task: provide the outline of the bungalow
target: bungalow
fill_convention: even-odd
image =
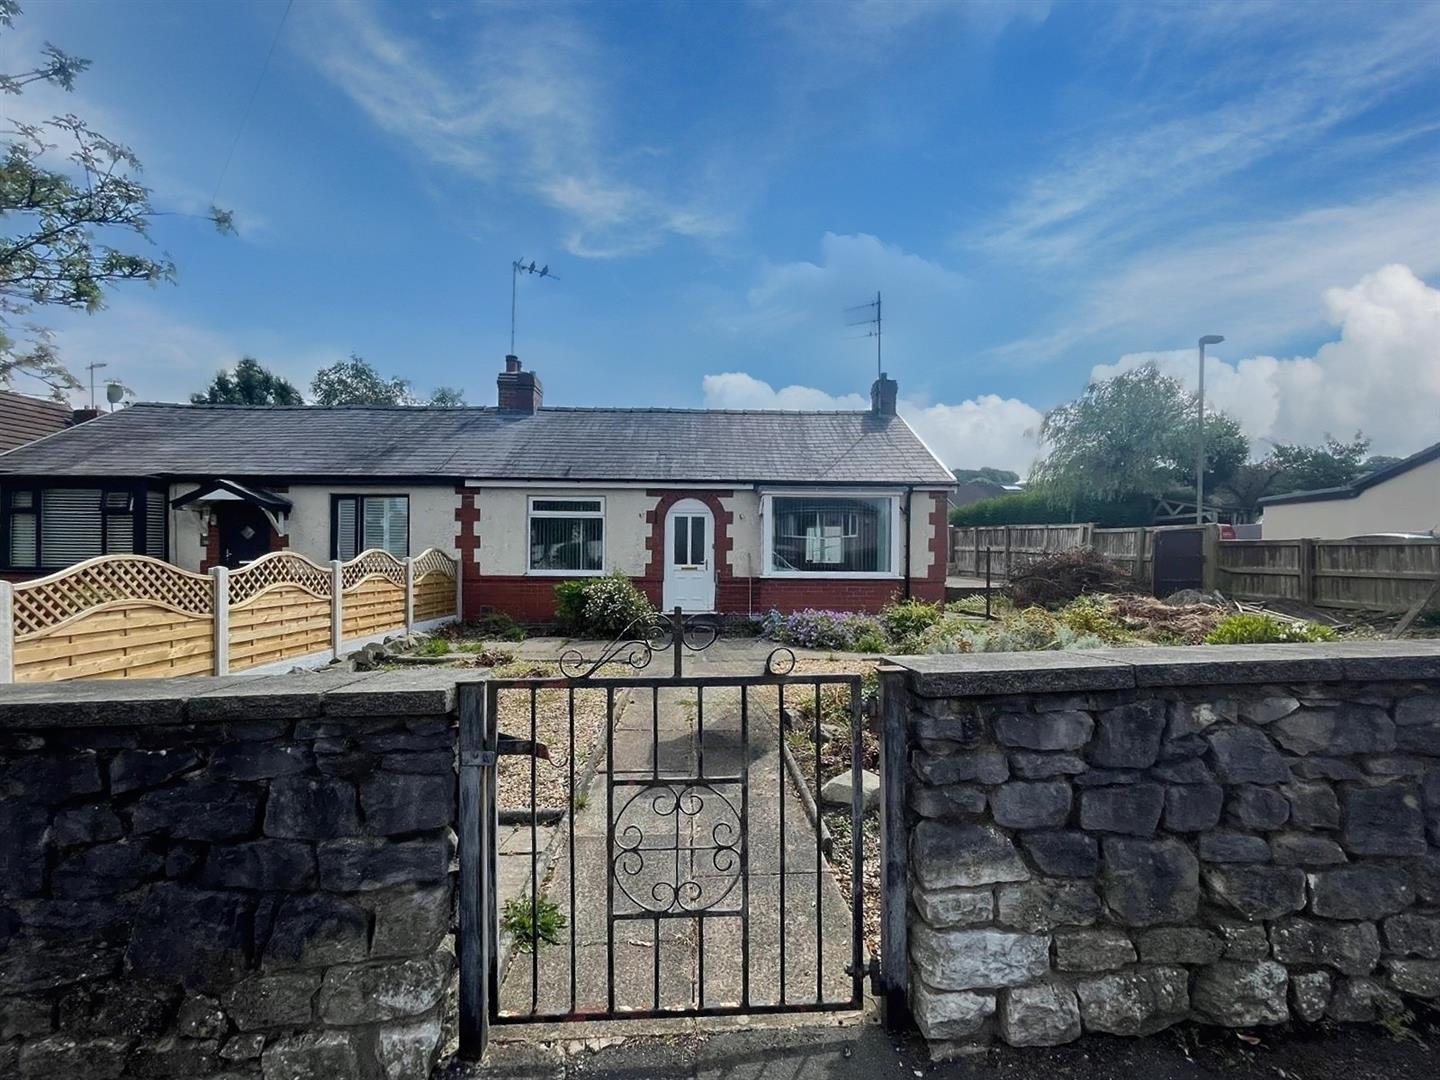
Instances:
[[[1378,533],[1440,533],[1440,442],[1393,464],[1374,471],[1344,486],[1291,493],[1261,499],[1263,539],[1339,539]]]
[[[316,560],[349,559],[364,549],[381,548],[403,558],[435,546],[461,559],[465,615],[495,609],[532,622],[553,616],[556,581],[620,571],[665,608],[733,613],[818,606],[874,610],[896,595],[938,600],[943,596],[947,538],[946,501],[954,477],[896,413],[896,382],[881,374],[867,411],[804,412],[614,408],[545,408],[540,379],[511,355],[498,379],[497,407],[255,407],[139,404],[0,455],[0,575],[13,580],[49,573],[89,557],[122,552],[154,555],[191,570],[241,565],[269,551],[290,548]]]

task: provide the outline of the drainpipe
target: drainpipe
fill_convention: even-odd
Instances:
[[[903,511],[905,527],[902,534],[902,541],[904,548],[904,565],[905,575],[904,596],[907,601],[912,599],[911,570],[911,512],[914,488],[911,484],[906,490],[905,506]]]

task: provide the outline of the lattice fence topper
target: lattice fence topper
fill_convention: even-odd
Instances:
[[[426,574],[433,573],[439,573],[452,579],[456,577],[457,571],[457,563],[455,559],[438,549],[432,547],[428,549],[414,559],[413,573],[416,580]]]
[[[382,549],[368,549],[342,565],[342,586],[346,589],[353,587],[366,577],[381,576],[403,589],[406,584],[405,566],[403,562]]]
[[[329,598],[332,593],[332,576],[330,568],[313,562],[301,554],[291,551],[278,551],[264,555],[240,569],[232,571],[229,576],[229,602],[233,606],[251,599],[271,585],[282,584],[294,584],[320,598]]]
[[[150,602],[199,616],[212,616],[213,585],[210,576],[187,572],[155,558],[137,555],[113,555],[92,558],[45,578],[15,585],[13,593],[14,623],[16,636],[47,630],[100,605],[118,601]]]

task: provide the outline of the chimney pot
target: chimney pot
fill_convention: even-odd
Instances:
[[[497,376],[498,404],[499,411],[532,415],[540,409],[543,401],[543,385],[534,372],[523,370],[518,356],[511,354],[505,357],[505,370]]]
[[[509,373],[517,373],[521,371],[521,364],[518,356],[511,354],[507,354],[505,358],[505,370]]]
[[[872,413],[878,417],[893,417],[897,415],[897,406],[898,384],[893,380],[889,378],[887,373],[881,372],[880,376],[872,385],[871,391]]]

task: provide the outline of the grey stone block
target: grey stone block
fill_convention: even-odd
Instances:
[[[1387,952],[1436,960],[1440,960],[1440,915],[1429,915],[1417,913],[1406,913],[1386,919],[1383,924]]]
[[[1338,979],[1332,995],[1327,1015],[1332,1019],[1342,1022],[1357,1023],[1373,1022],[1385,1016],[1399,1014],[1404,1008],[1403,1001],[1392,991],[1384,987],[1373,979],[1364,977]]]
[[[242,1032],[281,1027],[295,1027],[309,1024],[313,1016],[313,1002],[321,981],[321,974],[314,972],[295,972],[254,975],[231,987],[221,998],[224,1008]]]
[[[77,1035],[114,1035],[151,1038],[164,1034],[171,1025],[179,995],[169,984],[138,979],[79,982],[60,997],[55,1010],[58,1029]]]
[[[1263,731],[1245,727],[1228,727],[1209,733],[1206,738],[1216,773],[1224,783],[1281,783],[1290,780],[1290,770],[1283,757]]]
[[[1049,967],[1049,937],[1041,935],[1014,933],[991,929],[955,929],[939,930],[922,925],[912,929],[910,940],[912,961],[926,984],[941,990],[991,989],[1025,984],[1044,975]]]
[[[1392,959],[1386,961],[1387,981],[1390,988],[1397,992],[1426,999],[1440,998],[1440,960],[1418,960]]]
[[[172,1035],[149,1041],[143,1041],[131,1052],[126,1069],[131,1075],[146,1077],[199,1077],[214,1074],[219,1066],[218,1054],[219,1040],[215,1038],[196,1039],[176,1037]]]
[[[199,754],[181,747],[152,750],[121,750],[110,763],[109,770],[111,794],[118,795],[165,783],[197,767],[200,762]]]
[[[332,891],[353,892],[411,883],[428,884],[446,880],[449,868],[450,842],[443,834],[399,842],[391,842],[380,839],[341,839],[323,842],[318,850],[321,886]]]
[[[1410,866],[1414,893],[1422,902],[1430,904],[1440,904],[1440,851],[1436,851],[1411,862]]]
[[[1247,723],[1265,726],[1293,713],[1299,709],[1301,703],[1293,696],[1281,694],[1242,700],[1239,706],[1239,715],[1241,720]]]
[[[131,831],[136,834],[158,833],[181,839],[219,841],[248,836],[255,831],[259,817],[259,791],[253,786],[234,783],[193,780],[173,787],[157,789],[142,795],[131,810]]]
[[[1306,901],[1305,873],[1297,868],[1231,865],[1207,867],[1204,874],[1207,893],[1217,903],[1250,920],[1274,919],[1303,909]]]
[[[23,1037],[35,1037],[47,1034],[52,1030],[53,1003],[49,998],[38,995],[16,995],[0,997],[0,1041],[8,1041]]]
[[[1173,701],[1168,703],[1166,739],[1178,739],[1202,733],[1216,723],[1235,720],[1238,714],[1234,703],[1228,700],[1195,702]]]
[[[1381,954],[1379,935],[1372,923],[1348,923],[1292,917],[1279,920],[1272,926],[1270,934],[1274,958],[1284,964],[1302,966],[1329,966],[1349,975],[1366,975],[1375,969]]]
[[[1289,816],[1289,803],[1281,793],[1273,789],[1247,784],[1232,788],[1227,804],[1227,813],[1231,820],[1242,827],[1264,831],[1275,830],[1284,825]]]
[[[438,1009],[435,1014],[413,1021],[385,1025],[377,1032],[376,1055],[383,1075],[388,1078],[429,1077],[433,1069],[442,1032],[442,1021]]]
[[[1094,729],[1094,722],[1088,713],[1080,710],[1061,710],[1042,713],[1024,712],[1002,714],[994,719],[993,724],[996,740],[1005,745],[1039,751],[1074,750],[1086,746]]]
[[[985,923],[991,921],[994,915],[994,899],[991,888],[956,888],[935,890],[916,888],[910,893],[920,916],[928,925],[939,929]]]
[[[1309,1023],[1316,1023],[1323,1018],[1328,1007],[1331,993],[1332,978],[1328,972],[1318,971],[1292,974],[1290,978],[1290,1001],[1292,1013],[1300,1019]]]
[[[1011,781],[993,791],[990,796],[991,814],[997,824],[1007,828],[1030,829],[1061,826],[1065,824],[1071,808],[1072,794],[1070,784],[1064,781]]]
[[[1246,963],[1223,961],[1202,969],[1196,977],[1191,1003],[1196,1013],[1206,1020],[1226,1027],[1247,1027],[1282,1023],[1289,1019],[1287,996],[1288,974],[1282,965],[1269,961]]]
[[[51,887],[56,896],[66,898],[108,898],[128,891],[159,874],[163,866],[163,860],[146,840],[128,838],[83,849],[59,862],[52,873]]]
[[[264,1080],[332,1080],[359,1075],[359,1059],[352,1033],[332,1030],[307,1033],[279,1038],[266,1047],[261,1058]]]
[[[137,915],[134,929],[125,956],[130,969],[135,975],[179,981],[190,990],[211,991],[231,985],[248,966],[250,950],[250,923],[255,901],[243,894],[197,889],[175,883],[163,883],[151,887]]]
[[[1218,784],[1186,783],[1166,785],[1165,794],[1164,825],[1167,830],[1173,832],[1202,832],[1214,827],[1220,819],[1223,800],[1223,790]]]
[[[449,882],[431,887],[403,886],[381,893],[372,894],[371,904],[374,922],[371,944],[371,957],[420,954],[434,949],[450,929],[452,910],[452,892]]]
[[[1385,753],[1395,749],[1395,725],[1382,707],[1371,705],[1342,703],[1335,706],[1303,709],[1275,722],[1270,731],[1283,748],[1297,754],[1341,755],[1359,753]]]
[[[1206,921],[1220,937],[1224,946],[1223,958],[1229,960],[1256,960],[1269,958],[1270,946],[1265,927],[1261,925],[1255,925],[1232,917],[1212,912],[1207,914]]]
[[[260,1033],[239,1034],[237,1033],[222,1043],[219,1053],[222,1059],[228,1061],[248,1062],[259,1059],[265,1042],[265,1036]]]
[[[452,776],[440,775],[378,772],[360,785],[360,799],[366,827],[369,831],[384,835],[413,832],[445,827],[455,818],[456,779]]]
[[[1193,758],[1168,762],[1163,761],[1150,769],[1149,774],[1152,778],[1170,783],[1184,785],[1213,785],[1216,777],[1203,762]]]
[[[1103,914],[1100,900],[1090,882],[1073,881],[1032,881],[1000,885],[996,891],[998,921],[1011,927],[1033,933],[1051,929],[1058,926],[1089,926]]]
[[[360,830],[355,787],[345,780],[290,777],[277,780],[271,784],[265,814],[264,830],[267,836],[282,838],[323,840],[352,835]]]
[[[79,753],[63,756],[27,754],[11,762],[0,771],[0,796],[46,805],[54,805],[71,799],[101,793],[102,785],[96,756],[93,751],[86,750]]]
[[[57,848],[83,844],[93,844],[118,839],[124,830],[119,819],[110,807],[102,804],[96,804],[58,811],[49,829],[49,839]]]
[[[1021,838],[1021,845],[1043,874],[1064,877],[1092,877],[1097,873],[1099,864],[1098,845],[1094,838],[1077,831],[1026,832]]]
[[[998,882],[1026,880],[1030,875],[1010,839],[995,827],[982,825],[951,825],[927,820],[919,823],[912,832],[912,868],[921,886],[932,889],[978,886]]]
[[[1158,825],[1165,801],[1165,790],[1160,784],[1142,782],[1129,785],[1086,790],[1081,793],[1080,820],[1082,828],[1088,831],[1112,832],[1144,837],[1153,835]]]
[[[1403,868],[1388,865],[1356,864],[1310,874],[1311,909],[1314,914],[1333,919],[1375,919],[1401,912],[1413,902],[1414,892],[1409,876]]]
[[[1097,726],[1096,733],[1087,750],[1087,758],[1095,765],[1118,768],[1147,768],[1157,761],[1166,723],[1165,703],[1157,700],[1137,702],[1101,711],[1096,716]]]
[[[1073,1041],[1081,1036],[1081,1021],[1076,995],[1070,987],[1052,983],[1028,987],[1007,989],[1000,995],[999,1028],[1002,1039],[1012,1046],[1053,1046]]]
[[[308,748],[300,744],[271,741],[222,743],[211,751],[207,772],[212,778],[245,781],[275,778],[305,772],[313,763],[313,756]]]
[[[1177,964],[1209,964],[1218,961],[1224,953],[1223,941],[1214,933],[1200,927],[1164,927],[1147,930],[1138,935],[1136,941],[1141,962],[1152,964],[1172,965]]]
[[[451,964],[447,954],[437,954],[430,957],[329,968],[325,973],[316,1006],[318,1017],[328,1023],[349,1025],[416,1017],[429,1012],[441,1001]]]
[[[1322,780],[1295,781],[1280,788],[1290,804],[1291,820],[1297,827],[1315,829],[1334,829],[1340,826],[1340,813],[1338,799],[1330,785]]]
[[[1308,866],[1327,866],[1345,863],[1347,859],[1341,847],[1334,841],[1326,837],[1307,833],[1287,832],[1273,835],[1269,838],[1272,860],[1279,865]]]
[[[1102,887],[1105,900],[1115,918],[1126,925],[1139,926],[1183,922],[1193,918],[1198,908],[1198,862],[1185,845],[1172,839],[1150,841],[1119,838],[1105,838],[1102,847],[1104,859]]]
[[[927,784],[939,786],[961,783],[995,784],[1004,782],[1009,776],[1009,766],[1004,753],[997,751],[963,752],[942,755],[921,751],[912,754],[912,769],[919,778]]]
[[[1189,1009],[1188,975],[1184,968],[1144,967],[1079,981],[1076,988],[1084,1030],[1126,1036],[1153,1034],[1185,1018]]]
[[[994,994],[937,990],[925,985],[922,980],[916,979],[912,983],[910,1002],[914,1019],[922,1035],[931,1042],[940,1040],[966,1038],[979,1032],[987,1020],[996,1010],[996,999]]]
[[[1288,761],[1293,777],[1302,780],[1360,780],[1364,778],[1364,773],[1351,759],[1319,756],[1292,758]]]
[[[15,897],[37,896],[43,893],[46,864],[48,814],[44,807],[16,799],[0,800],[0,896]]]
[[[1070,753],[1048,753],[1029,751],[1013,751],[1009,756],[1010,764],[1013,774],[1025,779],[1045,779],[1056,776],[1074,775],[1086,772],[1089,767],[1080,757]]]
[[[1425,822],[1418,789],[1412,783],[1392,782],[1375,787],[1348,785],[1341,787],[1345,823],[1339,840],[1348,852],[1365,855],[1422,855],[1426,853]]]
[[[983,813],[986,805],[986,796],[982,789],[971,785],[957,784],[938,786],[911,784],[908,788],[907,799],[912,810],[921,817],[940,819],[961,819],[976,816]]]
[[[132,1040],[118,1035],[79,1039],[68,1033],[61,1032],[37,1040],[28,1040],[20,1046],[18,1056],[19,1076],[25,1080],[61,1080],[67,1078],[83,1077],[87,1080],[111,1080],[122,1075]]]
[[[317,876],[315,853],[310,845],[299,841],[262,839],[231,845],[218,845],[211,848],[206,858],[201,879],[207,884],[221,887],[281,891],[296,891],[315,887]]]
[[[1100,972],[1118,969],[1136,960],[1136,950],[1129,937],[1120,929],[1101,927],[1100,928],[1065,930],[1057,931],[1053,936],[1056,969],[1061,971],[1080,972]]]
[[[219,1038],[228,1032],[228,1017],[214,998],[199,994],[189,994],[176,1013],[175,1026],[177,1033],[188,1038]]]
[[[366,957],[369,932],[369,915],[364,909],[339,897],[323,894],[311,894],[284,898],[280,903],[262,960],[267,968],[309,967],[358,962]]]

